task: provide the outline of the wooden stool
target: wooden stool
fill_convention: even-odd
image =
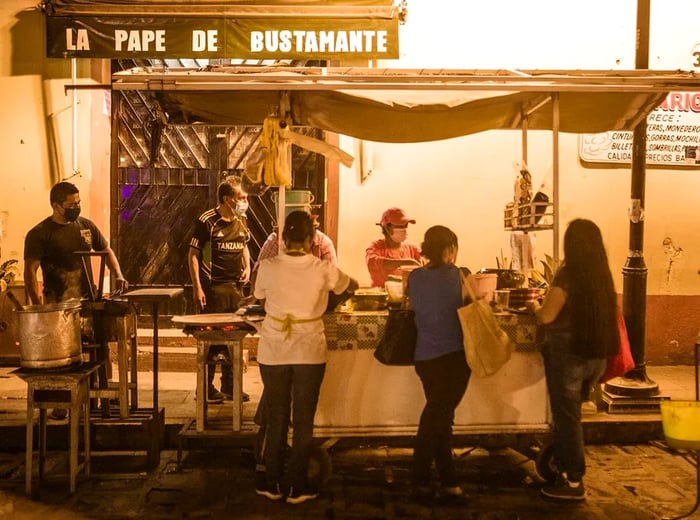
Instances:
[[[197,366],[196,403],[196,430],[199,434],[206,428],[208,383],[207,377],[209,348],[215,345],[225,345],[228,350],[233,374],[232,427],[232,432],[240,432],[242,423],[242,383],[243,375],[242,338],[250,332],[245,330],[217,331],[193,331],[189,332],[197,341],[197,353],[196,362]]]
[[[44,479],[44,462],[46,457],[47,409],[63,405],[68,408],[70,437],[69,450],[69,466],[70,492],[74,493],[76,489],[76,476],[82,468],[86,476],[90,477],[89,378],[98,368],[98,364],[87,363],[79,366],[62,369],[42,370],[21,368],[11,372],[28,383],[27,398],[25,489],[28,496],[32,494],[33,442],[34,409],[39,408],[39,481]],[[83,462],[79,464],[79,426],[81,411],[83,415],[83,453]]]

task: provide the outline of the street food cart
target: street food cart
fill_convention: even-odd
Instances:
[[[314,436],[324,442],[313,454],[321,468],[326,466],[327,458],[326,448],[342,440],[353,442],[362,439],[393,439],[394,443],[408,440],[415,435],[424,401],[421,384],[412,367],[383,366],[374,357],[374,350],[384,331],[388,310],[373,311],[328,312],[323,318],[329,347],[327,364],[315,421]],[[535,320],[531,314],[497,313],[498,322],[516,346],[511,358],[496,374],[485,378],[471,377],[465,397],[455,412],[454,435],[465,443],[484,444],[484,437],[489,437],[489,444],[506,445],[527,450],[528,455],[550,453],[542,447],[546,444],[549,431],[549,414],[543,362],[537,346]],[[225,344],[229,348],[233,371],[234,391],[232,406],[232,423],[223,428],[208,421],[206,399],[197,399],[195,422],[183,428],[181,440],[197,437],[237,436],[250,438],[259,449],[265,429],[254,426],[254,417],[245,417],[240,396],[243,378],[242,337],[255,332],[255,322],[263,318],[256,316],[247,318],[230,313],[173,316],[173,322],[182,325],[185,332],[197,339],[197,394],[205,395],[205,379],[206,351],[210,344]],[[538,458],[538,466],[545,475],[548,462]]]
[[[277,107],[275,115],[295,125],[312,126],[360,139],[399,143],[437,140],[494,129],[521,129],[523,134],[523,159],[526,159],[528,129],[552,130],[553,188],[553,246],[555,259],[559,251],[558,190],[558,132],[593,133],[616,129],[632,129],[672,91],[692,88],[693,77],[678,72],[522,71],[466,71],[339,68],[287,68],[215,67],[202,71],[190,69],[135,69],[113,75],[114,90],[151,90],[172,124],[188,124],[193,121],[260,125],[270,114],[270,107]],[[383,330],[386,313],[333,313],[325,317],[329,356],[316,419],[315,435],[324,439],[413,436],[423,404],[421,385],[411,367],[384,367],[373,358],[373,350]],[[488,378],[472,378],[465,397],[455,413],[455,435],[493,435],[545,434],[550,430],[543,362],[534,341],[533,324],[523,315],[503,315],[498,318],[517,346],[509,362],[496,374]]]
[[[321,448],[326,448],[341,440],[384,439],[388,443],[400,443],[415,436],[425,400],[420,380],[411,366],[385,366],[374,359],[374,350],[384,331],[388,311],[356,311],[351,313],[337,312],[325,314],[324,321],[329,350],[325,376],[321,389],[313,434],[324,441]],[[494,375],[482,378],[471,375],[465,396],[456,409],[453,430],[455,444],[510,447],[536,460],[538,471],[543,478],[554,478],[549,444],[550,418],[543,360],[538,348],[536,323],[533,315],[504,312],[496,315],[501,328],[508,334],[515,347],[508,362]],[[322,471],[329,466],[324,450],[317,450],[314,455]]]

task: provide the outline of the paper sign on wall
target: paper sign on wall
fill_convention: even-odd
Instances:
[[[647,165],[700,167],[700,92],[671,92],[660,106],[647,116]],[[596,134],[581,134],[580,139],[580,157],[582,161],[593,163],[610,163],[631,164],[633,131],[610,131]]]

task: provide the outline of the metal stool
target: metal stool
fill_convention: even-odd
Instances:
[[[64,369],[40,370],[21,368],[11,372],[28,383],[27,398],[25,488],[27,495],[32,495],[33,444],[34,436],[33,428],[35,407],[39,409],[39,437],[38,441],[39,461],[39,481],[43,480],[46,455],[47,419],[47,410],[61,404],[69,409],[69,429],[70,433],[69,450],[69,470],[70,492],[74,493],[76,489],[76,476],[82,468],[86,476],[90,477],[90,442],[89,377],[98,368],[98,364],[88,363],[75,367],[68,367]],[[81,412],[83,416],[83,461],[79,464],[79,425]]]

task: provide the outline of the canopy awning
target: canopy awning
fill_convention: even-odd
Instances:
[[[43,0],[42,7],[50,16],[139,16],[143,15],[166,16],[252,16],[256,17],[275,16],[352,16],[393,18],[396,14],[397,8],[393,6],[395,0],[149,0],[145,2],[141,0]]]
[[[382,142],[418,142],[445,139],[492,129],[519,128],[526,116],[528,129],[552,130],[553,125],[551,102],[554,95],[559,97],[559,131],[573,133],[594,133],[612,130],[631,130],[662,102],[670,91],[699,91],[700,83],[693,73],[638,71],[474,71],[341,68],[301,68],[267,69],[244,67],[222,67],[204,70],[169,70],[138,69],[117,73],[113,76],[113,88],[117,90],[152,90],[171,124],[258,125],[271,114],[288,114],[295,125],[311,126],[361,139]]]

